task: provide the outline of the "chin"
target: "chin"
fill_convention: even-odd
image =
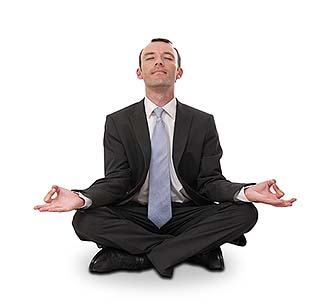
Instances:
[[[171,86],[173,82],[170,81],[166,79],[165,80],[161,79],[155,79],[157,80],[153,80],[150,82],[150,86]]]

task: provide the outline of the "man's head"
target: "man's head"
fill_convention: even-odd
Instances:
[[[183,71],[181,67],[181,58],[179,53],[177,49],[173,47],[172,43],[166,39],[158,38],[153,40],[140,52],[139,59],[139,67],[137,70],[137,76],[139,79],[143,79],[147,88],[151,88],[160,87],[164,88],[171,87],[173,88],[174,84],[177,79],[181,78]]]

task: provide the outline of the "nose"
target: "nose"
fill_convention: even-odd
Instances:
[[[163,62],[160,56],[158,56],[155,61],[154,65],[157,66],[163,66]]]

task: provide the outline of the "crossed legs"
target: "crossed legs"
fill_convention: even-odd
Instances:
[[[252,229],[257,220],[258,214],[253,204],[240,202],[235,203],[229,202],[204,206],[197,206],[192,203],[184,204],[172,203],[173,218],[159,230],[152,222],[147,219],[147,206],[133,202],[123,205],[116,205],[77,211],[73,220],[73,226],[80,240],[92,241],[103,247],[111,247],[123,250],[133,255],[146,255],[158,272],[163,275],[171,268],[195,255],[215,249],[225,243],[234,241]]]

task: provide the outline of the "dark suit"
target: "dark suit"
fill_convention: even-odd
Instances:
[[[88,210],[77,211],[74,221],[74,228],[81,239],[90,240],[105,246],[114,246],[128,251],[133,254],[146,253],[159,271],[180,262],[194,254],[215,247],[232,240],[251,229],[257,220],[257,211],[251,203],[234,202],[234,196],[245,184],[229,182],[222,174],[220,164],[222,152],[213,116],[176,101],[177,107],[173,143],[173,162],[179,180],[191,200],[188,204],[173,204],[173,219],[158,231],[146,217],[146,207],[132,201],[133,196],[140,190],[146,178],[150,163],[151,149],[149,132],[145,112],[143,100],[139,102],[107,116],[105,130],[104,142],[105,158],[105,177],[96,181],[87,189],[80,191],[94,202]],[[222,227],[216,220],[223,217],[227,232],[216,233],[201,239],[197,238],[205,229],[196,231],[195,225],[207,220],[206,228],[214,229],[211,225]],[[179,247],[181,253],[172,253],[173,244],[178,245],[179,239],[183,239],[181,243],[187,246],[186,239],[193,241],[196,236],[199,244],[186,249]],[[124,244],[119,234],[131,241],[129,245]],[[241,228],[231,228],[230,216],[235,225],[241,224]],[[130,238],[130,234],[134,237],[137,242]],[[169,244],[167,253],[165,246]],[[104,230],[99,229],[104,224]],[[147,233],[144,238],[143,231]],[[124,234],[127,229],[129,234]]]

